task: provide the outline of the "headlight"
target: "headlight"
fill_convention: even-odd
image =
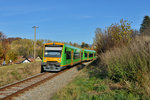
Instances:
[[[49,54],[47,53],[49,52],[45,52],[45,55]]]

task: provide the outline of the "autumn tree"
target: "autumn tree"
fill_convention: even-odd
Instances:
[[[12,42],[11,47],[14,52],[15,50],[17,54],[21,56],[26,56],[33,55],[33,42],[34,44],[33,40],[25,39],[18,39],[20,40],[16,40]]]
[[[119,24],[113,24],[109,27],[108,28],[107,30],[109,36],[110,35],[113,41],[114,41],[116,45],[121,45],[122,43],[126,44],[130,42],[132,38],[133,33],[133,29],[131,29],[131,27],[130,23],[126,20],[121,19]]]
[[[2,57],[4,60],[5,62],[6,56],[6,55],[9,49],[10,49],[10,45],[7,39],[3,39],[2,42],[2,46],[3,56]]]
[[[87,43],[83,42],[82,41],[81,48],[88,48],[89,46]]]
[[[0,45],[0,65],[2,63],[3,59],[3,49],[1,43]]]
[[[36,46],[37,54],[36,56],[40,56],[42,59],[43,51],[43,45],[44,47],[43,43],[44,45],[44,40],[37,40],[36,44],[37,43],[36,45],[37,47]]]
[[[6,40],[6,35],[4,33],[0,32],[0,41],[4,40],[5,38]]]
[[[16,60],[17,60],[17,53],[15,51],[11,50],[9,50],[6,55],[6,62],[7,64],[12,62]]]
[[[72,45],[72,42],[70,40],[69,45]]]
[[[131,30],[131,26],[129,22],[125,20],[121,19],[120,22],[121,23],[113,24],[107,28],[103,31],[99,28],[97,28],[95,32],[94,45],[97,48],[95,48],[97,52],[98,53],[105,52],[107,50],[116,46],[126,45],[130,42],[133,37],[133,34],[134,32],[132,28]]]
[[[34,52],[34,48],[33,47],[34,41],[33,40],[25,39],[18,39],[20,40],[16,40],[12,42],[11,47],[13,51],[17,51],[15,52],[20,56],[33,56]],[[51,42],[47,40],[46,41],[42,40],[37,40],[36,45],[36,52],[37,50],[36,56],[38,56],[42,57],[42,53],[43,55],[42,51],[43,53],[43,44],[46,42]]]
[[[93,43],[95,49],[97,53],[101,53],[104,52],[109,48],[113,47],[113,43],[112,39],[110,35],[108,35],[107,29],[104,31],[101,30],[101,28],[96,28],[94,41],[94,45]]]
[[[5,38],[6,40],[6,37],[4,33],[0,32],[0,60],[4,59],[4,53],[7,53],[4,51],[8,50],[4,47],[6,47],[5,42],[6,44]]]

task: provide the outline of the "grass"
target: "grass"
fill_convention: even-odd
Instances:
[[[64,88],[55,94],[55,96],[51,99],[56,100],[138,100],[139,98],[139,96],[133,93],[132,93],[124,88],[117,88],[121,85],[115,83],[111,80],[107,78],[101,78],[96,76],[98,75],[94,75],[94,70],[91,71],[91,67],[93,70],[93,63],[95,67],[95,62],[94,62],[87,68],[83,69],[75,79],[69,84]]]
[[[116,82],[121,82],[128,86],[128,89],[130,89],[130,91],[134,92],[140,95],[141,98],[150,98],[150,37],[146,36],[137,36],[129,45],[120,47],[116,47],[103,53],[99,55],[101,62],[101,63],[105,68],[107,75],[109,78]],[[101,67],[98,68],[101,69]]]
[[[25,64],[17,64],[6,66],[1,66],[0,69],[0,86],[2,86],[13,82],[18,81],[20,80],[28,77],[35,74],[40,73],[40,66],[41,62],[31,62],[33,63]]]

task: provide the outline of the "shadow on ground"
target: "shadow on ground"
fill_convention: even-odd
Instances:
[[[81,64],[77,66],[77,70],[79,70],[83,69],[86,65],[82,63]]]

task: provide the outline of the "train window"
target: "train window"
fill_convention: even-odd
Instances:
[[[74,53],[74,59],[76,59],[80,58],[80,53]]]
[[[45,50],[45,55],[44,53],[45,57],[61,57],[61,51],[57,51]]]
[[[87,53],[84,53],[85,57],[87,57]]]
[[[71,59],[71,51],[66,51],[66,59]]]
[[[89,54],[89,57],[93,57],[93,54]]]
[[[96,53],[94,53],[94,56],[96,56]]]

